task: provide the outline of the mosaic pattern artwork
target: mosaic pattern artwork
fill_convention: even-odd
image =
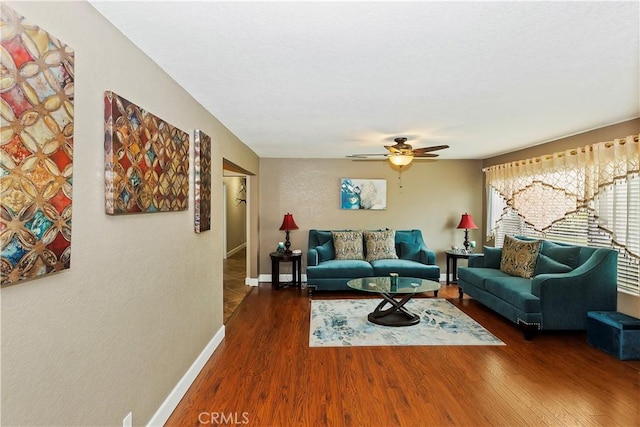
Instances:
[[[380,301],[376,299],[328,300],[311,300],[311,307],[309,345],[313,347],[376,346],[418,346],[461,345],[504,345],[504,343],[471,318],[445,299],[423,298],[413,298],[405,306],[408,310],[420,316],[420,323],[413,326],[401,327],[390,327],[373,324],[367,320],[367,315],[372,312]]]
[[[150,213],[154,212],[187,210],[188,206],[189,139],[187,134],[111,91],[107,91],[104,98],[105,108],[105,208],[106,214]]]
[[[198,233],[205,231],[210,230],[211,226],[211,138],[200,130],[196,130],[194,134],[195,158],[194,164],[195,172],[195,181],[194,210],[195,214],[194,223],[195,232]]]
[[[367,210],[386,210],[386,180],[366,179],[350,179],[346,178],[341,180],[341,209],[350,210],[364,209]]]
[[[74,50],[3,4],[1,6],[1,46],[0,113],[1,117],[0,162],[0,214],[1,282],[3,286],[65,270],[70,267],[71,241],[73,136],[74,132]]]

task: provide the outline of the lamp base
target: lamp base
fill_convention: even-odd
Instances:
[[[465,229],[465,237],[464,242],[463,244],[467,253],[469,252],[470,242],[468,238],[468,229]]]
[[[286,230],[285,249],[284,253],[287,255],[291,255],[292,253],[291,249],[290,251],[291,242],[290,244],[289,230]]]

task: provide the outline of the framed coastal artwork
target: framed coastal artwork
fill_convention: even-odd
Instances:
[[[194,168],[195,183],[194,200],[194,232],[199,233],[205,231],[210,230],[211,226],[211,138],[203,132],[199,130],[195,130],[194,135],[194,147],[195,151]]]
[[[189,200],[189,139],[188,134],[111,91],[107,91],[104,96],[105,112],[105,213],[112,215],[136,213],[146,213],[187,210]]]
[[[0,89],[0,109],[2,130],[0,144],[0,231],[1,253],[1,285],[5,286],[44,276],[70,268],[71,250],[74,123],[74,50],[49,33],[4,4],[0,4],[0,18],[2,29],[2,83]]]
[[[341,181],[341,209],[348,210],[386,210],[386,180],[380,179],[361,179],[343,178]]]

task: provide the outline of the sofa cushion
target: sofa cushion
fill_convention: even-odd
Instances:
[[[370,261],[373,267],[375,276],[387,276],[393,272],[398,274],[403,277],[411,277],[439,281],[440,269],[437,265],[428,265],[414,261],[402,259],[381,259],[379,260]]]
[[[415,261],[420,262],[421,260],[421,250],[420,245],[403,241],[398,244],[400,258],[407,260]]]
[[[499,277],[506,277],[511,278],[513,277],[503,272],[496,268],[468,268],[462,267],[458,269],[458,274],[459,280],[469,283],[474,286],[480,289],[485,289],[485,282],[488,278]]]
[[[371,264],[363,260],[330,260],[322,263],[317,266],[307,267],[307,276],[314,278],[322,277],[323,278],[349,278],[368,277],[373,276],[373,268]]]
[[[334,250],[335,248],[335,260],[364,260],[363,245],[363,234],[361,230],[356,231],[332,231]]]
[[[565,246],[556,244],[546,240],[542,242],[540,253],[559,263],[566,265],[572,270],[576,268],[579,263],[580,247],[576,246]]]
[[[371,261],[379,259],[396,259],[398,258],[395,247],[395,230],[375,231],[364,230],[364,237],[366,249],[366,260]]]
[[[332,240],[327,240],[324,244],[314,247],[318,253],[319,262],[327,261],[333,259],[334,259],[334,248]]]
[[[485,289],[495,296],[523,311],[529,313],[536,313],[541,311],[540,299],[531,293],[532,281],[526,278],[506,277],[494,277],[488,278],[485,282]]]
[[[510,236],[505,236],[500,266],[500,270],[513,276],[528,278],[533,277],[537,259],[541,244],[541,241],[537,240],[525,241],[514,238]]]
[[[492,268],[499,269],[501,261],[502,255],[502,248],[483,246],[484,262],[484,268]]]
[[[541,253],[540,253],[537,260],[534,275],[545,274],[566,273],[571,271],[573,269],[567,265],[557,261]]]

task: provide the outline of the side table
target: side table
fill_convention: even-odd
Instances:
[[[452,251],[446,251],[446,284],[448,285],[452,283],[457,283],[457,259],[468,259],[471,254]],[[452,269],[452,278],[450,281],[450,264]]]
[[[286,286],[295,286],[301,288],[302,284],[301,263],[302,257],[302,253],[294,253],[288,254],[284,253],[272,252],[270,255],[272,266],[272,288],[278,290]],[[288,284],[281,284],[279,280],[279,266],[281,262],[291,262],[292,266],[292,282]]]

